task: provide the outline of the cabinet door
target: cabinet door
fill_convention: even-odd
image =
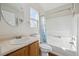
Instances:
[[[29,45],[25,47],[25,51],[23,52],[25,52],[25,56],[29,56]]]
[[[25,48],[21,48],[23,49],[20,49],[16,51],[9,54],[7,55],[10,56],[24,56],[24,52]]]
[[[39,56],[39,42],[38,41],[33,43],[29,46],[30,51],[29,52],[30,56]]]

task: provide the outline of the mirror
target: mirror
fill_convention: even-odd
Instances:
[[[1,4],[1,16],[4,21],[9,25],[14,26],[20,25],[23,21],[23,17],[21,16],[23,16],[22,11],[22,9],[21,11],[19,7],[19,10],[16,6],[18,5],[14,6],[13,5],[15,4]]]
[[[2,10],[2,15],[4,19],[7,23],[8,24],[14,26],[16,26],[16,19],[15,14],[4,10]]]

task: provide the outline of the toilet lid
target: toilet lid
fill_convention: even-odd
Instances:
[[[53,48],[47,44],[43,43],[45,44],[41,43],[43,44],[40,44],[40,47],[43,49],[48,49],[49,50]]]

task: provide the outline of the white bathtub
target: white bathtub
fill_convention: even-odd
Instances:
[[[75,46],[74,48],[70,46],[72,45],[68,43],[71,41],[71,37],[66,37],[58,38],[52,37],[48,37],[47,42],[50,46],[51,44],[52,50],[51,52],[54,52],[52,51],[59,53],[60,55],[69,56],[76,56],[77,54],[77,48]]]

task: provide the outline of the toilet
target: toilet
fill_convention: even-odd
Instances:
[[[41,43],[40,45],[41,51],[41,55],[44,56],[48,56],[48,52],[51,51],[52,51],[52,47],[49,45],[45,43]]]

